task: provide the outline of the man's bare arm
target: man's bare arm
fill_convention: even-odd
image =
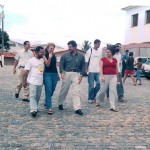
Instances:
[[[14,75],[16,72],[16,68],[18,64],[18,60],[15,60],[14,65],[13,71]]]
[[[25,70],[24,72],[24,76],[23,85],[25,88],[27,85],[27,79],[29,72],[29,70]]]

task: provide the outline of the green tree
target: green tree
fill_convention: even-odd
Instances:
[[[8,36],[7,32],[3,31],[0,30],[0,49],[2,49],[2,37],[4,34],[4,49],[9,50],[10,49],[9,44],[9,34]]]
[[[90,42],[86,40],[82,43],[82,50],[87,51],[90,47],[91,49],[91,42]]]

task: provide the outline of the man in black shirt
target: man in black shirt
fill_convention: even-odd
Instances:
[[[71,41],[67,43],[69,44],[68,45],[69,51],[64,54],[61,58],[60,63],[60,71],[62,80],[62,84],[61,89],[58,100],[59,108],[59,110],[63,110],[63,103],[66,97],[69,90],[71,83],[72,85],[72,96],[74,109],[76,114],[81,115],[83,115],[83,113],[81,110],[81,105],[80,94],[79,87],[82,80],[82,78],[85,72],[85,59],[83,55],[78,52],[77,51],[77,45],[75,41]]]

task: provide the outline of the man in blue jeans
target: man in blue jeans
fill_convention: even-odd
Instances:
[[[129,56],[128,57],[129,51],[130,50],[125,50],[125,52],[122,56],[122,77],[123,79],[126,67],[126,60],[127,60]]]
[[[117,60],[118,72],[118,76],[117,89],[118,101],[121,102],[126,103],[127,101],[128,100],[124,99],[124,89],[122,81],[122,71],[121,73],[122,67],[122,58],[120,50],[121,52],[121,43],[117,43],[115,44],[116,48],[116,51],[113,57]],[[108,88],[106,95],[107,93],[107,98],[109,101],[109,90]]]
[[[122,58],[120,50],[121,52],[121,43],[116,43],[116,52],[114,56],[114,58],[118,59],[117,60],[118,70],[118,80],[117,89],[118,101],[121,102],[127,102],[124,98],[124,89],[122,81],[122,71],[121,73],[122,67]]]
[[[86,70],[88,73],[88,102],[91,103],[95,102],[95,99],[96,95],[100,89],[100,70],[99,63],[102,56],[102,49],[100,49],[100,47],[101,41],[98,39],[97,38],[94,42],[94,47],[89,49],[86,53],[85,57],[86,63]],[[95,87],[94,85],[95,83]]]

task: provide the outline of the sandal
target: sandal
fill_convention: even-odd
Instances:
[[[53,111],[52,110],[48,110],[48,114],[51,115],[53,114]]]
[[[110,109],[111,111],[118,112],[118,110],[116,109]]]
[[[100,107],[100,103],[99,105],[97,102],[96,107]]]

